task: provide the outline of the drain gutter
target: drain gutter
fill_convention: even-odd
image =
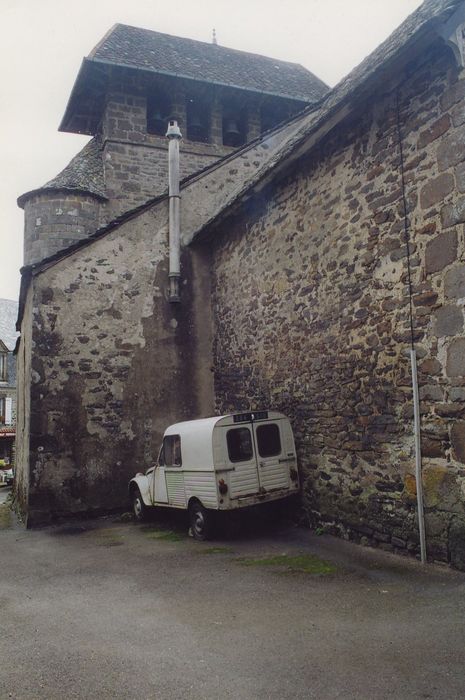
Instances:
[[[168,153],[169,181],[169,303],[180,303],[180,199],[179,176],[179,145],[182,135],[176,120],[170,120],[168,126],[166,136],[169,141]]]

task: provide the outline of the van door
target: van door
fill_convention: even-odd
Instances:
[[[289,475],[289,457],[286,451],[286,441],[282,430],[284,423],[281,421],[253,423],[253,427],[257,452],[259,479],[261,486],[266,492],[279,489],[288,488],[290,484]]]
[[[227,465],[231,470],[229,474],[229,493],[231,499],[259,493],[260,486],[258,472],[258,468],[253,441],[253,428],[251,423],[242,423],[241,424],[224,428],[224,448],[226,457]]]
[[[168,503],[167,487],[166,483],[165,466],[165,442],[166,438],[165,437],[159,453],[157,464],[152,475],[152,484],[153,490],[152,497],[152,501],[156,506],[156,503]]]
[[[186,499],[184,481],[184,474],[182,468],[181,435],[175,435],[168,435],[164,437],[163,448],[163,454],[165,477],[166,492],[167,502],[171,505],[179,507],[186,507]]]
[[[158,464],[155,469],[153,482],[154,486],[154,495],[153,500],[154,504],[159,503],[168,503],[167,488],[166,484],[165,467],[166,466]]]

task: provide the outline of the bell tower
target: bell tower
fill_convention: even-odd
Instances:
[[[60,126],[60,131],[84,134],[94,137],[58,176],[41,187],[20,197],[17,203],[25,209],[25,264],[43,259],[93,233],[96,229],[166,191],[168,186],[168,166],[166,128],[169,121],[176,120],[183,135],[180,147],[180,178],[190,176],[228,155],[321,98],[329,88],[302,66],[218,46],[214,32],[212,43],[201,42],[128,26],[116,24],[83,61]]]

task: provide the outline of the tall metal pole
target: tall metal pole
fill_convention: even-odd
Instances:
[[[416,482],[418,522],[420,541],[421,563],[426,565],[426,543],[424,513],[422,472],[421,463],[420,415],[420,410],[418,386],[417,372],[416,353],[415,349],[411,348],[410,351],[412,378],[414,415],[414,432],[415,454],[415,470]]]
[[[399,146],[403,210],[404,230],[407,255],[407,270],[409,305],[409,313],[411,344],[410,352],[412,379],[414,414],[415,469],[417,498],[417,508],[421,558],[422,565],[426,563],[426,545],[423,498],[423,488],[421,462],[420,408],[418,386],[416,356],[414,338],[411,265],[410,252],[409,222],[407,215],[407,208],[405,178],[404,159],[400,117],[399,90],[397,90],[396,95],[397,127]]]

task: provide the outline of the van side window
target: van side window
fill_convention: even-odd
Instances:
[[[274,424],[264,424],[257,427],[257,442],[259,455],[264,458],[269,457],[276,456],[281,453],[281,443],[278,425]]]
[[[249,429],[245,427],[230,429],[227,433],[227,445],[229,458],[231,462],[249,461],[253,456],[253,450],[251,434]]]
[[[162,449],[160,453],[160,459],[159,461],[160,465],[170,467],[179,467],[182,465],[181,448],[181,440],[179,435],[170,435],[164,437]]]

